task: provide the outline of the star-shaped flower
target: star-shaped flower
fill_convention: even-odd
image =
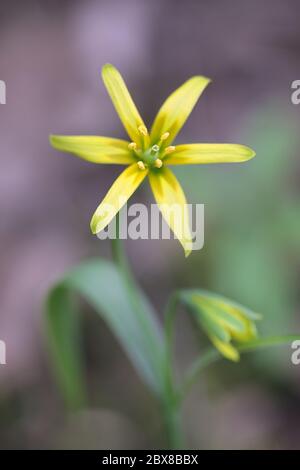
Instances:
[[[103,80],[117,112],[130,138],[130,142],[120,139],[97,136],[69,136],[51,135],[50,140],[52,145],[57,149],[74,154],[93,163],[116,164],[123,164],[128,166],[115,181],[93,215],[91,222],[91,229],[93,233],[98,233],[106,227],[147,176],[156,201],[165,219],[184,248],[186,256],[190,254],[192,244],[186,198],[179,182],[168,166],[173,165],[242,162],[248,160],[255,156],[255,152],[248,147],[237,144],[214,144],[206,143],[184,144],[175,147],[172,143],[193,109],[198,99],[211,80],[203,76],[195,76],[189,79],[169,96],[160,109],[149,132],[135,105],[119,72],[113,65],[107,64],[102,69]],[[106,207],[110,207],[109,214]],[[174,213],[174,207],[178,208]]]

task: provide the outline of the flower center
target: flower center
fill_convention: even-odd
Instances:
[[[168,154],[175,150],[175,146],[164,147],[163,142],[170,136],[169,131],[162,134],[158,143],[151,146],[149,144],[149,137],[147,128],[143,125],[138,127],[139,134],[140,132],[142,139],[142,148],[139,148],[136,142],[132,142],[127,146],[134,154],[134,156],[138,159],[137,163],[139,170],[144,170],[147,168],[155,168],[160,169],[163,165],[163,158]]]

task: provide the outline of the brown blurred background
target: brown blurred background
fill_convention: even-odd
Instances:
[[[299,311],[300,225],[299,108],[291,103],[291,82],[300,78],[300,3],[296,0],[257,0],[141,1],[135,0],[37,1],[17,2],[12,0],[0,2],[0,77],[7,85],[7,105],[0,105],[0,242],[0,338],[7,343],[7,366],[0,366],[0,448],[158,448],[162,442],[159,416],[153,399],[142,385],[115,339],[88,306],[84,306],[85,340],[91,407],[71,416],[66,413],[48,363],[43,324],[43,300],[49,287],[70,268],[90,256],[110,257],[110,245],[90,235],[89,218],[120,170],[116,167],[96,166],[53,150],[48,143],[49,133],[94,134],[121,137],[126,136],[101,81],[100,73],[103,63],[111,62],[120,69],[146,122],[150,123],[165,97],[191,75],[202,74],[213,79],[178,138],[177,142],[241,142],[257,150],[257,158],[244,165],[200,166],[176,171],[190,201],[205,203],[205,247],[185,260],[179,243],[163,241],[128,242],[126,246],[137,277],[160,312],[173,288],[198,285],[232,297],[264,315],[261,331],[266,334],[300,331]],[[288,347],[247,357],[238,365],[223,363],[206,372],[186,402],[184,424],[191,448],[300,448],[300,368],[290,363],[291,351]],[[182,370],[199,349],[187,320],[181,317],[177,360]],[[135,196],[135,200],[153,201],[146,183]]]

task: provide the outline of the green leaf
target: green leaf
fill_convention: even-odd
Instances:
[[[86,400],[86,393],[83,376],[82,358],[80,344],[80,325],[78,311],[72,295],[67,286],[63,282],[52,289],[47,299],[46,305],[48,342],[54,365],[57,379],[66,401],[71,408],[76,408],[82,406]]]
[[[136,294],[140,308],[137,309],[119,270],[113,263],[99,259],[86,262],[75,268],[58,284],[51,291],[47,300],[47,330],[54,364],[58,379],[66,401],[70,406],[79,406],[85,401],[85,395],[79,334],[78,315],[74,312],[71,292],[76,292],[88,301],[95,311],[107,324],[121,344],[142,380],[150,387],[155,394],[162,396],[165,382],[164,378],[165,356],[161,329],[154,311],[138,288]]]

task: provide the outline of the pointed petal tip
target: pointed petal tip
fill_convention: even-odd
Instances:
[[[214,334],[209,336],[213,344],[216,348],[225,358],[234,362],[238,362],[240,360],[240,356],[239,352],[235,346],[229,341],[230,342],[224,342],[226,341],[218,339]]]
[[[90,229],[92,234],[95,235],[100,231],[98,230],[97,229],[98,221],[94,214],[91,219],[90,224]]]
[[[108,74],[112,72],[116,72],[119,73],[117,69],[111,64],[109,63],[107,63],[102,66],[101,73],[102,79],[104,82],[104,84],[107,77],[107,73]]]
[[[255,157],[256,156],[256,152],[252,149],[249,147],[248,147],[250,155],[250,159]]]
[[[238,351],[235,357],[228,358],[230,359],[228,360],[232,360],[230,361],[237,363],[240,361],[240,355]]]
[[[58,145],[59,135],[50,134],[49,137],[49,143],[50,143],[52,147],[57,148],[58,148]]]
[[[106,80],[109,80],[112,75],[118,79],[119,79],[123,80],[122,76],[120,72],[117,67],[110,63],[107,63],[102,66],[101,74],[102,78],[105,84]]]
[[[256,156],[256,152],[251,148],[247,146],[241,145],[242,150],[243,148],[245,158],[244,161],[247,161],[255,157]]]
[[[105,63],[102,67],[102,73],[109,69],[115,69],[115,67],[110,63]]]
[[[187,259],[190,255],[192,251],[193,250],[184,248],[185,259],[186,257]]]
[[[223,349],[224,348],[219,348],[219,350],[224,357],[229,360],[236,363],[240,361],[240,354],[238,350],[230,343],[229,344],[228,351],[226,347]]]
[[[197,75],[190,78],[192,79],[201,80],[201,82],[206,81],[207,83],[208,84],[212,82],[213,80],[211,78],[201,75]]]

